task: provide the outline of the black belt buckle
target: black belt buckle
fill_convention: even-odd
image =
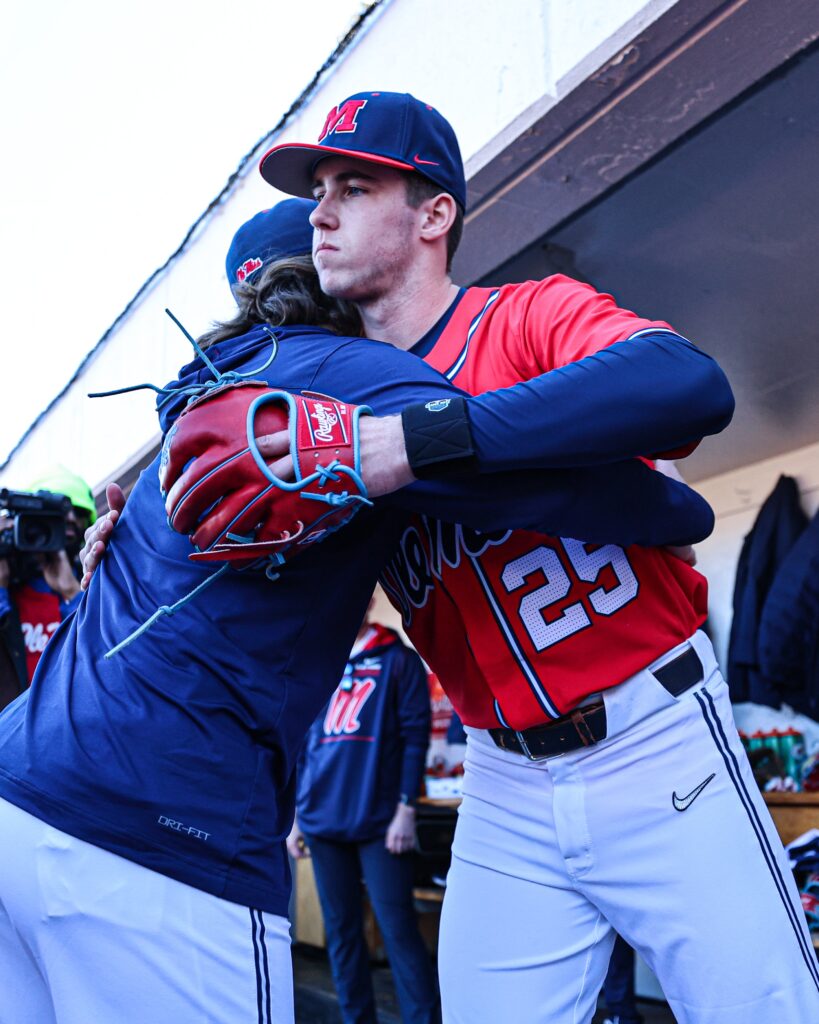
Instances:
[[[542,761],[554,756],[556,756],[552,753],[535,754],[531,751],[525,739],[525,731],[515,731],[515,735],[520,746],[520,752],[528,759],[535,762]]]

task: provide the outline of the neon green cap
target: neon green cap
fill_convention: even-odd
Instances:
[[[57,465],[37,477],[29,486],[30,491],[45,490],[67,496],[73,505],[88,512],[91,525],[97,519],[95,503],[92,492],[88,484],[79,476],[61,465]]]

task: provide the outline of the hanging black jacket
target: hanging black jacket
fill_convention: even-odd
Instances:
[[[819,720],[819,511],[793,546],[777,572],[765,602],[760,623],[758,647],[760,668],[767,678],[774,680],[783,700],[800,712]]]
[[[763,504],[752,529],[745,539],[738,563],[733,602],[733,614],[728,656],[728,683],[733,702],[750,701],[775,707],[780,707],[781,698],[773,682],[765,677],[760,669],[758,649],[758,635],[763,606],[777,570],[807,524],[807,518],[801,507],[798,488],[794,479],[783,475]]]

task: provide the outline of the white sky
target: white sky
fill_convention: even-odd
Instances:
[[[151,272],[164,262],[252,145],[276,124],[363,9],[361,0],[245,0],[244,4],[213,0],[42,0],[38,3],[9,0],[0,13],[0,270],[3,322],[0,382],[0,463],[35,417],[68,380],[79,363]]]

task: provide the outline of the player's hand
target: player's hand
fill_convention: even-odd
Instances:
[[[113,482],[106,487],[106,496],[110,510],[85,531],[85,544],[79,555],[83,570],[83,575],[79,585],[84,591],[88,588],[94,571],[101,561],[112,535],[114,527],[124,508],[126,499],[121,487]]]
[[[394,816],[387,830],[385,841],[386,849],[393,854],[402,854],[411,851],[415,844],[415,808],[410,805],[399,803]]]
[[[298,860],[310,856],[310,851],[306,844],[304,836],[297,823],[294,822],[291,832],[286,841],[286,845],[288,852],[292,858]]]
[[[362,476],[371,496],[375,497],[391,493],[411,483],[416,479],[410,468],[407,456],[401,416],[397,414],[385,417],[362,417],[360,423]]]
[[[292,482],[295,478],[293,461],[290,452],[290,436],[288,430],[283,430],[274,433],[260,436],[255,438],[259,451],[273,472],[281,479]]]
[[[402,424],[400,414],[383,417],[364,416],[359,420],[361,474],[371,498],[390,493],[414,481],[415,477],[410,468],[407,458]],[[255,439],[260,453],[276,475],[285,480],[292,480],[294,476],[293,462],[289,453],[290,441],[288,430],[261,436]]]

